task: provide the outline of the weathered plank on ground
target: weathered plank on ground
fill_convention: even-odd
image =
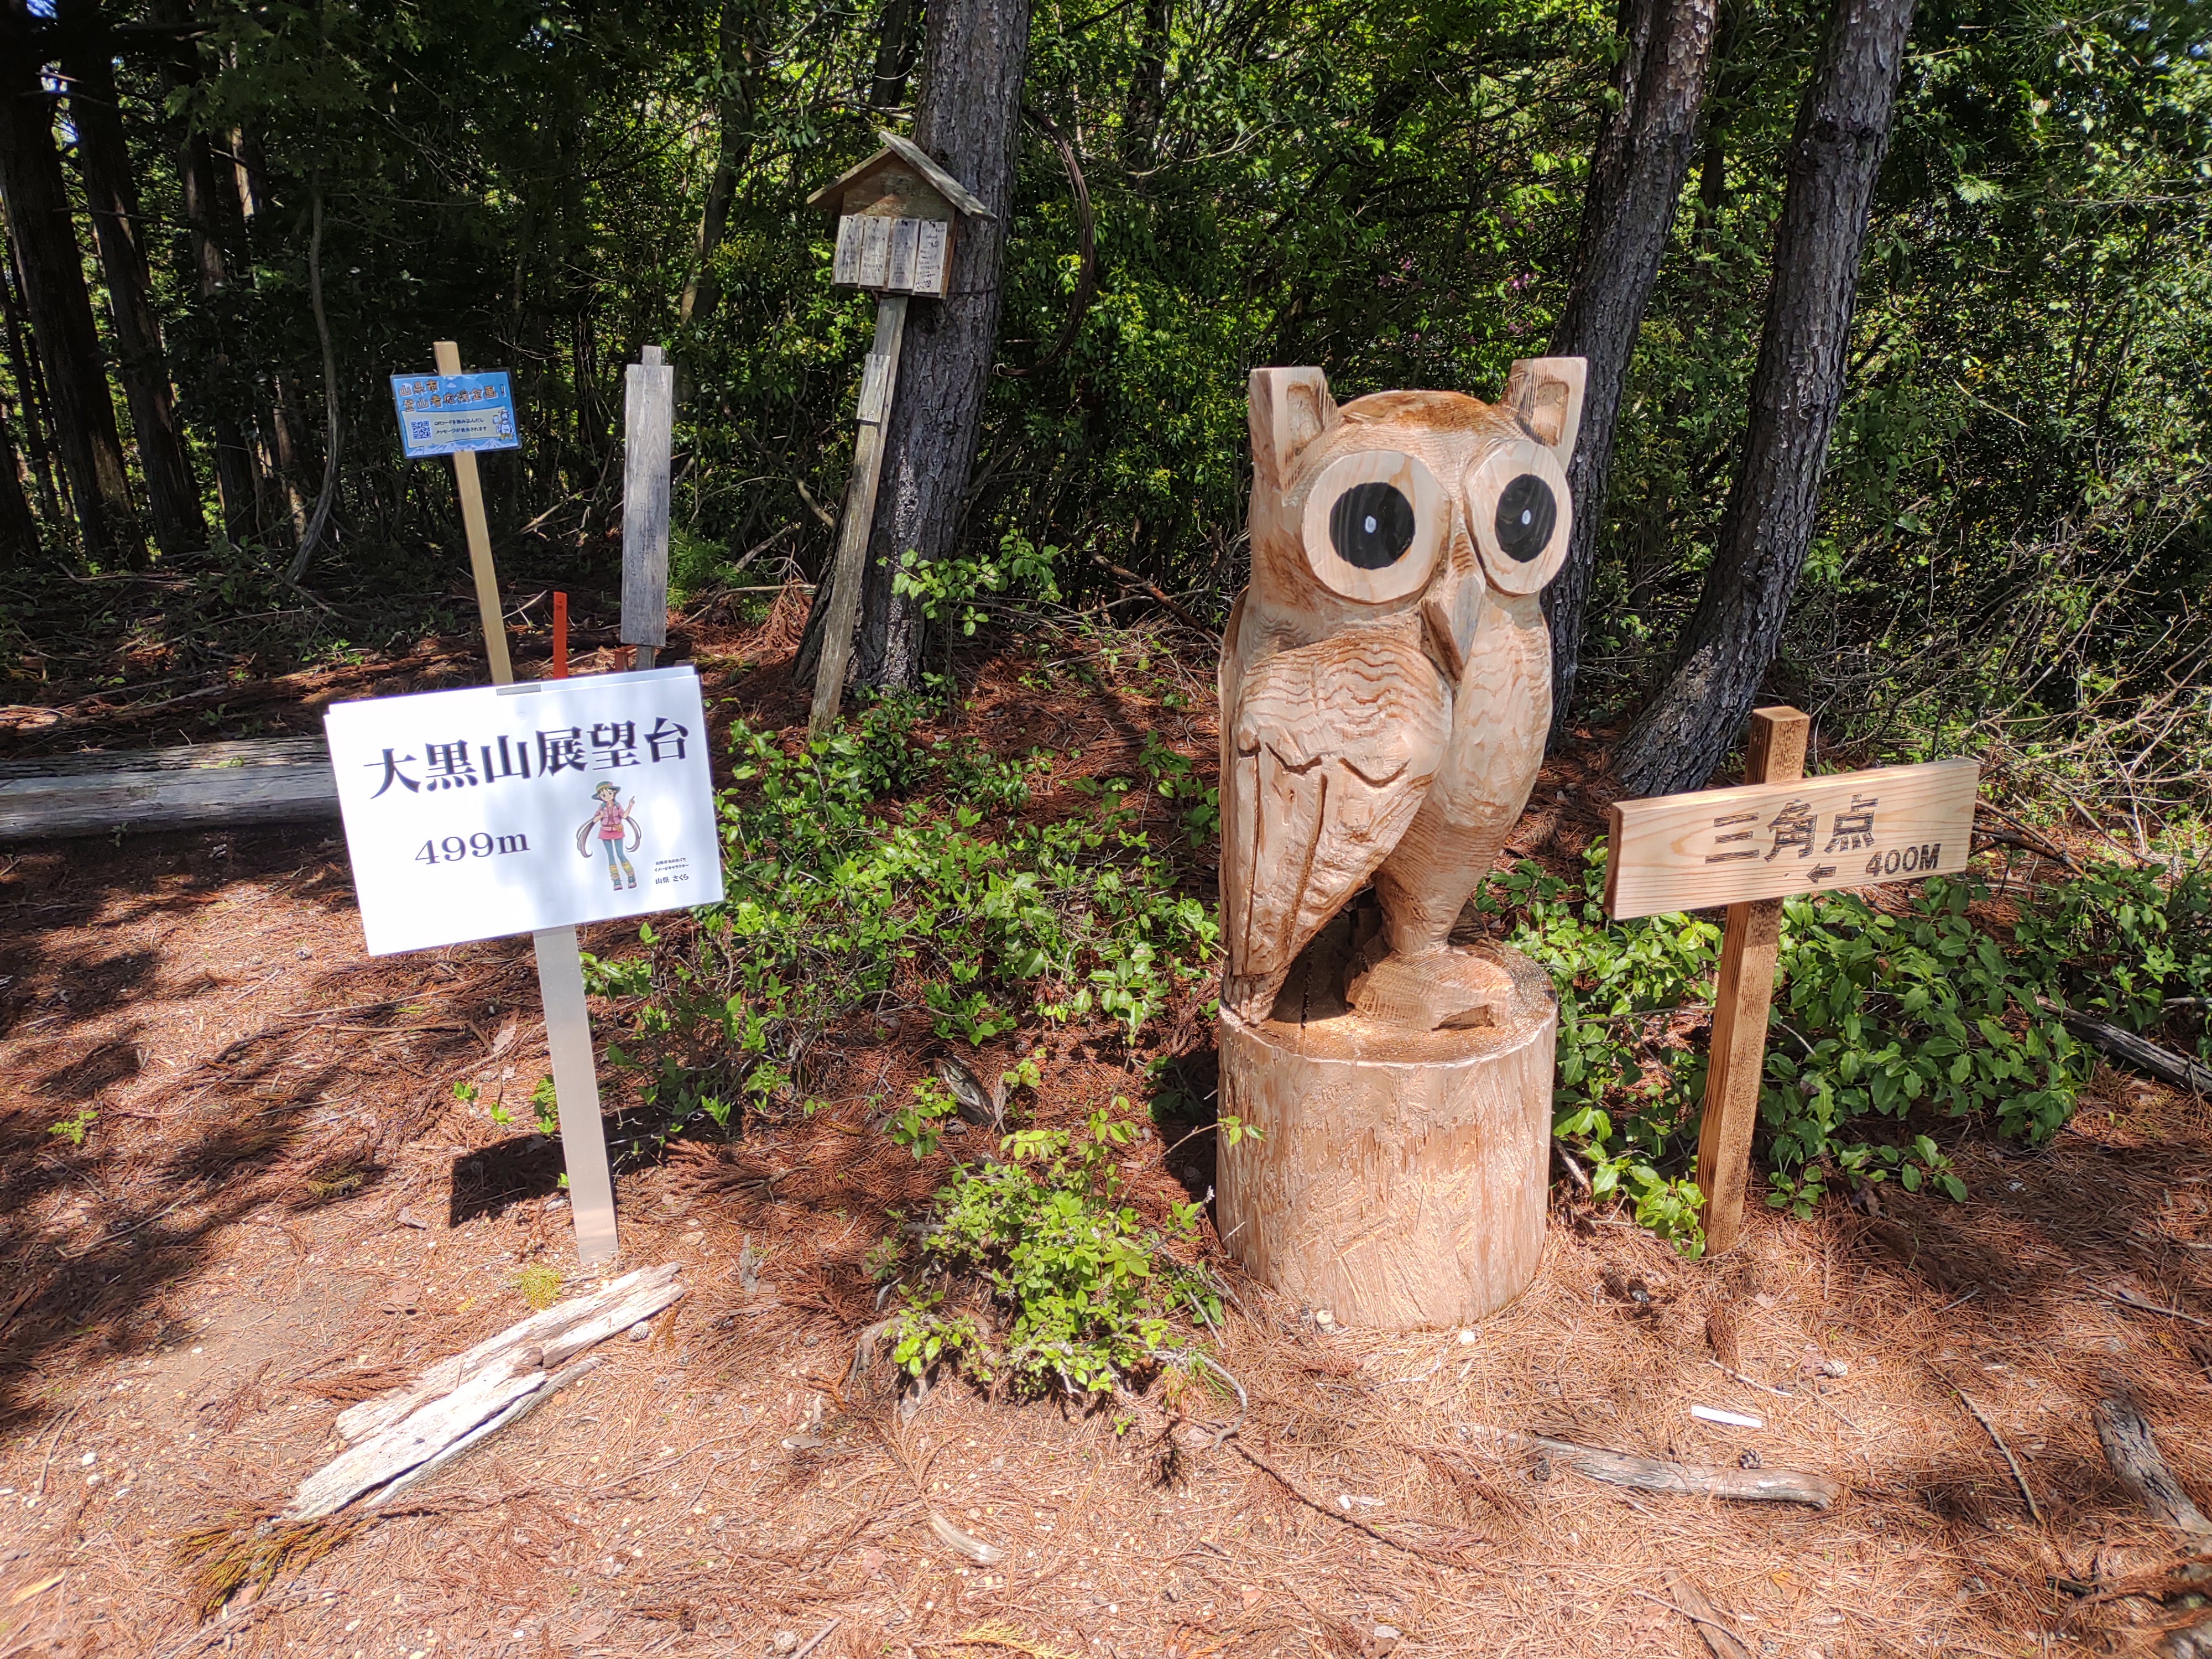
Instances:
[[[424,1404],[459,1387],[464,1378],[488,1368],[508,1351],[532,1346],[542,1351],[542,1370],[552,1370],[576,1353],[660,1311],[683,1295],[675,1263],[626,1273],[591,1294],[563,1301],[430,1368],[414,1382],[352,1406],[337,1418],[336,1430],[341,1440],[356,1443],[397,1424]]]
[[[153,830],[322,821],[339,817],[336,785],[325,740],[317,736],[117,753],[94,752],[0,763],[0,842],[109,834],[118,830]]]

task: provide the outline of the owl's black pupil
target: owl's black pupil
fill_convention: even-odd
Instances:
[[[1375,481],[1356,484],[1340,495],[1330,511],[1329,527],[1331,540],[1337,553],[1350,564],[1363,569],[1382,569],[1396,562],[1412,544],[1416,524],[1411,501],[1399,489],[1387,482]]]
[[[1550,543],[1557,523],[1557,502],[1550,485],[1540,476],[1526,472],[1511,480],[1500,495],[1494,521],[1496,536],[1504,551],[1516,562],[1526,562],[1537,559]]]

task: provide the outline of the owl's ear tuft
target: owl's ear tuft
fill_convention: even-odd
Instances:
[[[1587,359],[1577,356],[1515,361],[1510,372],[1504,402],[1534,439],[1553,451],[1563,471],[1568,467],[1578,433],[1587,379]]]
[[[1337,407],[1330,395],[1324,371],[1317,368],[1257,368],[1251,372],[1249,386],[1249,415],[1255,486],[1280,491],[1298,453],[1338,421]]]

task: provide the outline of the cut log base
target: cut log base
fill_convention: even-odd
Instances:
[[[1218,1226],[1231,1253],[1261,1281],[1349,1324],[1394,1329],[1464,1323],[1493,1314],[1526,1289],[1539,1265],[1543,1241],[1557,1009],[1548,977],[1520,952],[1486,941],[1455,948],[1497,968],[1510,988],[1492,1005],[1493,1024],[1422,1031],[1389,1029],[1346,1008],[1340,990],[1350,938],[1340,918],[1304,954],[1267,1020],[1250,1022],[1224,1008],[1219,1038],[1221,1111],[1255,1132],[1219,1149]]]

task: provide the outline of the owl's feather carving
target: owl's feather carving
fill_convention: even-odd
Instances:
[[[1451,924],[1495,857],[1532,787],[1549,714],[1549,643],[1536,597],[1564,557],[1570,510],[1563,468],[1580,411],[1583,364],[1573,359],[1518,362],[1499,406],[1451,393],[1387,392],[1337,407],[1318,369],[1261,369],[1252,375],[1252,581],[1234,610],[1222,653],[1222,886],[1228,966],[1224,1004],[1248,1019],[1265,1018],[1291,964],[1316,933],[1372,879],[1385,921],[1350,990],[1362,1012],[1390,1024],[1463,1024],[1478,1018],[1486,981],[1447,943]]]

